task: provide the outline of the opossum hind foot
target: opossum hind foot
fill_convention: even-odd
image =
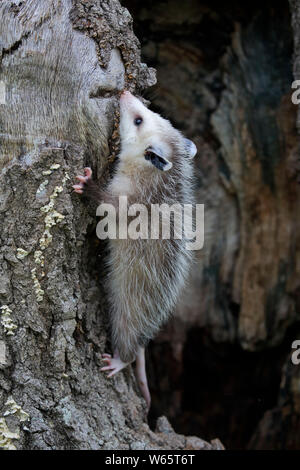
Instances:
[[[86,176],[78,175],[77,174],[76,179],[79,180],[79,184],[73,185],[73,188],[75,192],[79,194],[83,194],[84,190],[84,185],[90,180],[92,176],[92,172],[91,168],[87,167],[85,168],[84,169],[84,175]]]
[[[108,364],[100,369],[103,373],[104,372],[108,371],[107,377],[112,377],[124,368],[128,366],[129,364],[130,363],[125,363],[122,361],[117,353],[115,353],[113,357],[109,354],[104,353],[102,356],[103,361],[107,363]]]
[[[147,414],[149,410],[151,403],[151,398],[148,386],[146,371],[145,366],[145,352],[144,348],[140,347],[137,352],[136,361],[136,376],[140,390],[146,402],[147,408]],[[124,363],[120,358],[117,349],[114,353],[113,357],[109,354],[106,353],[102,355],[102,360],[108,364],[100,369],[103,372],[109,372],[107,376],[112,377],[124,368],[128,366],[131,363]]]

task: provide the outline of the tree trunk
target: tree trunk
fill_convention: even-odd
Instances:
[[[292,353],[296,350],[292,349],[287,356],[283,366],[279,393],[277,402],[275,407],[266,412],[260,422],[249,444],[249,447],[260,449],[299,449],[300,443],[299,431],[300,425],[300,366],[292,362]],[[290,0],[291,20],[293,30],[294,50],[293,63],[294,79],[299,81],[300,77],[300,6],[298,1]],[[296,224],[294,229],[295,244],[292,253],[296,268],[297,278],[290,285],[290,289],[291,299],[294,303],[294,311],[299,317],[300,301],[299,274],[299,264],[297,268],[297,259],[299,259],[300,247],[299,236],[300,232],[299,227],[299,202],[298,203],[298,214],[295,218]],[[294,165],[291,167],[299,173],[299,139],[298,137],[294,157]],[[299,108],[295,107],[297,129],[299,135],[300,127],[300,117]],[[295,327],[293,339],[299,339],[299,328]],[[299,188],[297,192],[299,201]],[[291,218],[290,223],[294,223]]]
[[[140,61],[139,43],[133,33],[131,15],[115,0],[74,1],[68,0],[4,0],[0,6],[0,44],[1,50],[0,99],[1,144],[0,211],[1,238],[0,293],[0,444],[1,448],[36,449],[139,449],[162,448],[178,449],[219,448],[219,443],[208,444],[197,438],[188,438],[174,433],[165,419],[160,419],[156,433],[151,432],[146,422],[144,403],[139,394],[131,368],[110,381],[99,372],[107,338],[107,311],[102,283],[105,274],[101,264],[103,248],[95,237],[95,212],[71,191],[75,176],[86,164],[92,167],[100,182],[105,180],[118,147],[117,124],[118,92],[125,87],[133,91],[141,91],[155,82],[155,72]]]

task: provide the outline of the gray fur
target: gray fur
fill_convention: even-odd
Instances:
[[[121,359],[125,362],[130,362],[134,360],[139,346],[144,346],[156,335],[160,328],[167,320],[174,309],[179,295],[185,284],[194,253],[185,249],[186,240],[161,240],[133,240],[109,240],[110,254],[108,258],[109,274],[107,281],[108,296],[110,300],[112,339],[114,349],[118,349]],[[161,118],[167,130],[165,137],[172,148],[172,167],[169,171],[164,172],[152,167],[146,172],[137,168],[132,182],[134,189],[128,199],[128,204],[143,203],[150,209],[150,203],[184,204],[194,203],[193,190],[193,164],[187,153],[186,139],[167,122]],[[114,177],[118,176],[118,168]]]

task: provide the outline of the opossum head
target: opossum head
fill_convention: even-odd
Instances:
[[[120,129],[121,151],[119,155],[120,160],[135,166],[138,169],[149,167],[161,171],[167,171],[171,169],[173,164],[174,149],[176,145],[182,148],[183,152],[186,157],[194,157],[197,152],[195,144],[181,135],[179,131],[175,130],[169,122],[158,114],[151,111],[137,98],[132,95],[129,91],[124,91],[121,96],[120,101]]]

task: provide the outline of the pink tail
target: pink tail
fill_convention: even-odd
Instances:
[[[149,391],[146,372],[145,361],[145,349],[141,347],[140,346],[136,359],[136,375],[139,386],[142,394],[146,402],[147,406],[147,411],[148,413],[150,408],[151,402],[151,396]]]

